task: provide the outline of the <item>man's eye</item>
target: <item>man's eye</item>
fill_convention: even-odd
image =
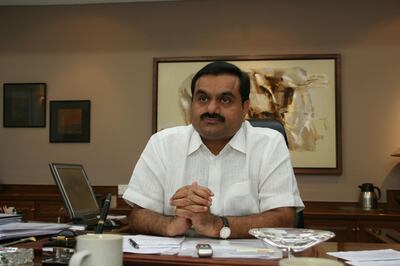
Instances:
[[[198,98],[199,101],[202,102],[206,102],[208,100],[207,96],[203,95],[200,95]]]
[[[231,100],[232,102],[231,97],[225,96],[227,97],[221,97],[220,101],[225,104],[227,104],[231,102]]]

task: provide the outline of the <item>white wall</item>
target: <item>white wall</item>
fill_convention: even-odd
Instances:
[[[91,144],[50,144],[48,138],[48,118],[46,128],[0,128],[0,182],[10,184],[53,184],[47,164],[51,161],[83,163],[94,185],[114,185],[128,182],[134,165],[151,133],[152,103],[152,61],[154,57],[185,56],[308,54],[339,53],[342,57],[342,105],[343,171],[342,176],[298,176],[299,187],[304,200],[357,201],[358,191],[357,184],[371,182],[384,188],[400,188],[400,159],[388,155],[400,145],[400,2],[395,0],[338,1],[334,0],[275,1],[263,0],[238,1],[213,0],[189,1],[178,2],[140,3],[105,5],[39,7],[0,7],[0,82],[47,82],[47,100],[59,100],[90,99],[92,104]],[[0,111],[3,103],[1,94]]]

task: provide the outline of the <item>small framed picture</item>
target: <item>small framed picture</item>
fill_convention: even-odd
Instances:
[[[53,143],[59,142],[82,143],[90,143],[90,100],[78,100],[76,101],[50,101],[50,136],[49,141]]]
[[[21,128],[30,127],[46,127],[46,83],[3,83],[3,127],[17,127]]]

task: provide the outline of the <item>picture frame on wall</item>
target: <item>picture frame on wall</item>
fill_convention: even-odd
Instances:
[[[3,83],[3,127],[23,128],[42,127],[46,127],[46,83]]]
[[[253,120],[277,120],[284,125],[295,174],[303,174],[340,175],[342,171],[341,140],[340,83],[340,54],[309,54],[307,55],[280,55],[246,56],[183,57],[154,58],[153,63],[153,132],[173,126],[186,125],[190,123],[191,90],[190,85],[193,75],[205,65],[214,61],[226,61],[234,64],[249,74],[251,86],[250,99],[250,107],[246,119]]]
[[[91,104],[90,100],[75,100],[73,101],[50,101],[50,128],[49,141],[52,143],[90,143],[90,114]]]

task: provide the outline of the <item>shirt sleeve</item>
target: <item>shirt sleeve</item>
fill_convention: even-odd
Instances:
[[[165,168],[161,156],[162,153],[159,151],[159,147],[156,136],[152,136],[149,141],[139,159],[135,167],[127,189],[123,195],[123,199],[130,205],[135,204],[147,209],[149,209],[159,213],[163,213],[164,203],[163,177],[165,173]]]
[[[261,176],[259,193],[260,199],[260,211],[265,211],[276,208],[283,207],[297,207],[297,211],[303,210],[304,206],[302,200],[301,200],[291,162],[289,151],[281,134],[276,134],[270,146],[265,151],[263,159],[262,170],[263,175]]]

